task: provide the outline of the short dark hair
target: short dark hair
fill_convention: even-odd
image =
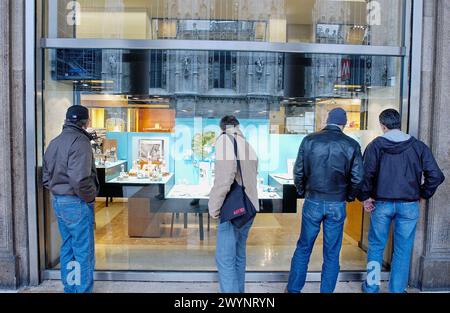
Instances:
[[[220,122],[220,128],[224,131],[229,127],[231,126],[234,127],[239,125],[240,124],[237,118],[236,117],[231,115],[227,115],[222,118]]]
[[[379,122],[383,125],[390,130],[397,129],[401,129],[401,117],[398,111],[394,109],[387,109],[380,114],[379,118]]]

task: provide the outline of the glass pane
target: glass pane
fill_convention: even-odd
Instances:
[[[44,4],[47,19],[44,23],[45,37],[54,38],[154,39],[220,40],[278,42],[293,42],[390,46],[402,46],[403,9],[404,1],[380,0],[372,1],[336,0],[159,0],[46,0]]]
[[[208,219],[207,208],[208,194],[214,179],[214,142],[220,134],[219,121],[222,116],[232,114],[238,117],[244,134],[259,156],[258,190],[262,212],[257,217],[250,234],[248,245],[248,269],[258,271],[288,271],[299,232],[303,201],[298,199],[292,178],[292,169],[300,144],[305,136],[322,128],[329,110],[338,106],[347,109],[349,121],[345,131],[359,142],[363,148],[380,133],[377,116],[384,108],[399,108],[401,97],[401,58],[373,56],[290,54],[266,52],[104,50],[89,49],[52,49],[45,52],[44,96],[44,146],[60,133],[66,110],[70,105],[79,104],[89,107],[91,120],[89,131],[95,132],[97,139],[92,145],[102,189],[95,203],[96,229],[96,268],[101,270],[215,270],[216,221]],[[342,270],[365,270],[366,257],[363,248],[366,234],[361,203],[350,203],[348,209],[341,263]],[[47,206],[47,267],[58,266],[59,234],[49,200]],[[320,270],[322,253],[320,235],[312,256],[310,271]]]

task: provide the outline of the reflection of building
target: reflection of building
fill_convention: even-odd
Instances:
[[[149,69],[146,73],[150,78],[150,84],[145,95],[167,96],[171,97],[173,106],[177,108],[177,116],[183,116],[183,113],[205,115],[213,108],[215,115],[219,115],[226,111],[239,111],[243,113],[238,116],[263,117],[260,112],[279,105],[278,98],[283,95],[283,82],[284,56],[280,53],[268,53],[262,52],[249,53],[218,51],[210,52],[168,51],[156,50],[148,53],[148,62],[144,64]],[[131,60],[126,61],[127,52],[108,50],[103,50],[97,59],[88,59],[84,58],[73,64],[71,57],[74,53],[58,58],[58,72],[64,71],[57,79],[73,81],[75,77],[71,77],[65,73],[77,72],[77,88],[78,92],[95,91],[101,94],[130,94],[131,86],[134,82],[129,74]],[[101,64],[101,68],[97,70],[96,80],[92,79],[91,68],[96,68],[96,64]],[[75,54],[82,56],[96,50],[74,50]]]
[[[150,76],[149,83],[141,93],[171,98],[172,106],[177,109],[177,116],[190,115],[207,115],[212,108],[217,115],[221,109],[239,111],[239,116],[264,117],[260,112],[270,110],[279,110],[281,96],[286,95],[284,88],[285,73],[292,72],[302,76],[301,83],[294,86],[296,92],[303,89],[303,93],[296,95],[302,98],[348,98],[359,97],[368,98],[368,88],[396,86],[397,69],[393,58],[381,57],[345,55],[340,56],[330,55],[304,55],[301,59],[305,64],[301,73],[284,61],[284,54],[259,52],[250,53],[221,51],[203,52],[155,50],[148,52],[148,61],[144,65],[149,69],[141,75]],[[79,79],[77,86],[78,92],[95,91],[101,94],[130,94],[134,82],[130,74],[132,60],[126,58],[127,52],[104,49],[96,59],[82,59],[72,68],[72,52],[58,58],[58,79],[69,80]],[[93,50],[74,50],[81,56],[87,55]],[[78,74],[75,78],[69,75],[73,72]],[[100,68],[94,64],[102,64]],[[92,73],[94,68],[97,74]]]

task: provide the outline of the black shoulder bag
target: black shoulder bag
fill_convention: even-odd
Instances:
[[[236,178],[233,182],[221,208],[220,219],[220,223],[223,223],[229,221],[237,228],[241,228],[256,216],[256,210],[253,204],[248,197],[245,192],[244,178],[243,178],[240,161],[238,155],[237,139],[227,135],[233,140],[234,146],[234,152],[237,164],[237,168],[240,174],[242,181],[242,186],[237,183]]]

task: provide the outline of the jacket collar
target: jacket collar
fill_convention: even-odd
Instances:
[[[64,123],[63,130],[68,130],[75,131],[81,133],[87,137],[90,141],[94,140],[93,136],[85,130],[74,123],[67,121]]]
[[[325,130],[332,131],[343,132],[339,126],[334,124],[329,124],[323,129]]]

